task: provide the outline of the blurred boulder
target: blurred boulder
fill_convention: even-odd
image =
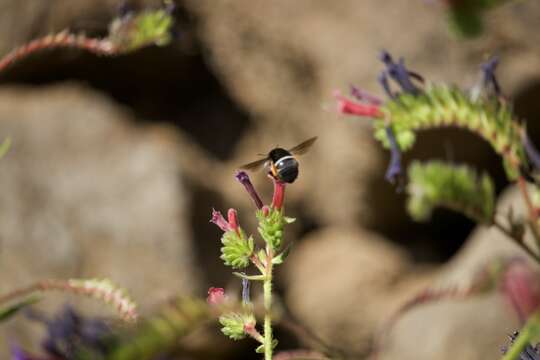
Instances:
[[[91,277],[108,278],[127,289],[144,312],[172,295],[190,294],[199,289],[199,275],[194,268],[195,263],[186,207],[190,199],[180,178],[182,171],[177,162],[177,149],[158,132],[132,126],[129,112],[96,93],[80,86],[66,84],[38,89],[20,88],[4,88],[0,90],[0,133],[3,138],[9,136],[13,142],[11,150],[0,162],[0,242],[0,294],[42,279]]]
[[[387,231],[408,221],[402,209],[403,198],[397,197],[383,179],[387,155],[372,138],[369,120],[346,118],[336,115],[332,91],[337,88],[346,93],[351,83],[383,96],[376,80],[382,66],[378,59],[380,49],[387,49],[396,56],[403,56],[410,67],[429,79],[471,86],[479,79],[479,65],[490,54],[497,53],[502,59],[499,73],[505,92],[511,95],[540,73],[540,48],[530,29],[539,26],[540,4],[533,2],[515,2],[488,13],[485,35],[477,40],[464,42],[449,35],[442,4],[437,2],[363,1],[345,0],[338,3],[312,0],[259,2],[244,0],[185,0],[180,3],[194,16],[203,46],[209,53],[208,60],[236,100],[253,115],[257,126],[240,143],[232,166],[251,160],[248,155],[266,151],[274,145],[291,146],[313,135],[321,136],[311,153],[301,159],[303,169],[293,197],[306,205],[306,212],[323,224],[361,224]],[[463,137],[463,132],[444,130],[435,134],[425,133],[415,148],[415,156],[451,157],[455,161],[465,160],[486,166],[502,176],[498,159],[481,140]],[[408,22],[404,31],[404,18]]]
[[[402,359],[475,359],[500,357],[500,347],[508,343],[508,335],[519,329],[520,325],[517,316],[499,293],[494,291],[488,294],[468,298],[464,300],[443,300],[419,306],[403,315],[382,344],[380,359],[393,359],[398,356]],[[443,267],[430,286],[432,288],[458,287],[466,288],[477,273],[491,261],[502,258],[523,257],[529,260],[531,267],[538,269],[538,265],[528,258],[524,252],[496,228],[479,227],[468,240],[463,248],[448,264]],[[517,187],[511,187],[501,196],[497,212],[502,222],[511,207],[516,217],[527,216],[523,200]],[[534,242],[529,232],[526,237],[526,242],[530,244]]]
[[[330,344],[357,356],[369,352],[373,334],[386,318],[392,313],[409,297],[427,284],[426,270],[414,269],[406,254],[400,249],[381,236],[356,228],[331,228],[311,234],[299,245],[294,248],[287,260],[284,276],[286,287],[286,299],[292,313],[303,324]]]

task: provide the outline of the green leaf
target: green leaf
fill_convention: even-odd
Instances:
[[[245,279],[252,281],[263,281],[267,278],[263,275],[248,275],[241,273],[237,272],[233,272],[233,276],[234,275],[240,278]]]
[[[461,212],[479,222],[488,223],[492,222],[495,205],[494,185],[490,177],[485,174],[480,176],[467,166],[456,166],[437,161],[427,163],[413,162],[408,169],[409,181],[407,188],[408,197],[407,210],[416,221],[424,221],[428,219],[434,208],[438,206],[445,207]]]
[[[288,256],[292,247],[292,243],[285,248],[285,250],[278,255],[276,256],[272,259],[272,263],[276,265],[282,264]]]
[[[244,330],[245,324],[254,325],[256,322],[254,316],[251,314],[227,313],[219,317],[219,323],[223,326],[221,330],[224,334],[233,340],[238,340],[242,339],[246,337]]]
[[[0,322],[3,322],[9,319],[14,315],[24,308],[28,306],[36,303],[42,299],[42,297],[38,295],[31,295],[15,303],[0,309]]]

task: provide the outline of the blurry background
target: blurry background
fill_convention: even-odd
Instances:
[[[479,64],[495,53],[500,56],[499,78],[505,93],[514,99],[517,116],[527,119],[532,138],[540,142],[540,3],[531,0],[511,2],[488,13],[484,35],[469,41],[449,34],[443,5],[435,1],[319,0],[177,0],[175,39],[167,48],[152,47],[113,59],[68,49],[40,52],[0,73],[0,137],[10,136],[14,146],[0,164],[0,289],[2,293],[42,278],[107,277],[127,288],[146,314],[175,294],[205,296],[209,286],[224,286],[235,292],[239,285],[219,259],[220,231],[208,222],[212,209],[238,208],[243,227],[255,232],[252,203],[233,176],[235,168],[277,145],[289,147],[317,134],[320,139],[301,161],[300,179],[287,189],[287,213],[299,220],[285,235],[296,244],[285,266],[278,270],[277,288],[286,310],[305,326],[360,359],[369,353],[374,330],[406,299],[429,284],[446,279],[459,283],[498,252],[518,252],[512,245],[490,230],[473,231],[473,224],[461,216],[441,209],[428,224],[415,224],[404,214],[404,196],[383,180],[388,155],[373,139],[369,121],[337,115],[332,94],[337,88],[346,93],[351,83],[382,96],[376,78],[382,68],[377,55],[382,48],[405,58],[408,66],[428,79],[471,86],[479,79]],[[434,304],[406,315],[396,328],[396,339],[388,341],[388,358],[399,351],[400,359],[462,359],[495,358],[518,322],[495,294],[465,302]],[[36,37],[67,29],[95,36],[105,36],[109,22],[125,4],[135,9],[160,5],[160,1],[74,0],[0,0],[0,55]],[[409,157],[467,161],[488,170],[497,180],[498,192],[507,187],[499,160],[486,143],[463,131],[450,129],[423,133]],[[35,345],[41,329],[20,317],[1,329],[2,352],[12,342]],[[256,359],[251,341],[232,343],[217,334],[209,344],[221,344],[211,358]],[[270,202],[271,185],[262,172],[251,176],[265,201]],[[53,312],[66,300],[61,296],[44,301],[42,308]],[[301,346],[284,330],[278,332],[283,348]]]

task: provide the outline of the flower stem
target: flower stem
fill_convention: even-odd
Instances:
[[[272,332],[272,318],[271,314],[272,298],[272,271],[273,263],[272,265],[273,252],[271,246],[267,245],[266,251],[267,255],[266,273],[266,277],[263,284],[263,290],[265,314],[264,319],[264,348],[265,360],[272,360],[273,343]]]

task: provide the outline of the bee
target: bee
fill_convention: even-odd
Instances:
[[[299,168],[299,164],[294,155],[300,155],[306,153],[317,139],[317,137],[313,137],[289,149],[285,149],[277,147],[269,151],[269,153],[263,158],[253,162],[251,162],[240,167],[241,169],[248,170],[254,170],[259,168],[264,165],[268,168],[270,174],[277,179],[287,183],[293,183],[298,176]]]

